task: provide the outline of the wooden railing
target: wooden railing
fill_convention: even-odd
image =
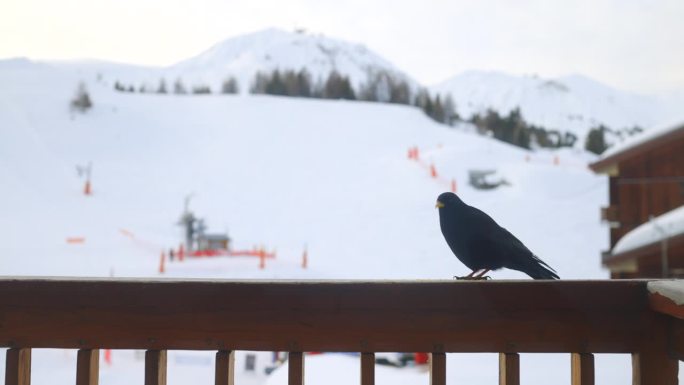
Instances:
[[[30,384],[31,348],[55,348],[78,349],[76,384],[98,384],[98,349],[146,349],[145,384],[166,384],[166,350],[216,350],[216,384],[233,384],[234,350],[289,351],[289,384],[304,384],[304,351],[360,352],[361,385],[374,384],[374,352],[431,352],[430,384],[446,383],[446,352],[500,352],[500,384],[519,384],[519,352],[550,352],[571,354],[572,385],[594,384],[594,362],[592,353],[632,353],[634,385],[677,385],[678,361],[684,352],[684,312],[670,294],[650,293],[647,281],[517,281],[287,282],[178,280],[48,279],[0,279],[0,346],[7,347],[5,384]]]

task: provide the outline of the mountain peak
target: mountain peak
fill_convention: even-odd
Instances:
[[[285,70],[299,70],[305,67],[314,79],[325,79],[333,70],[349,77],[353,84],[357,85],[365,82],[369,73],[375,71],[385,71],[412,83],[416,83],[385,59],[371,51],[363,45],[300,30],[291,32],[276,28],[268,28],[247,34],[226,39],[194,57],[187,59],[172,66],[167,69],[173,76],[182,77],[198,78],[206,82],[214,83],[228,76],[234,76],[244,85],[250,83],[256,72],[269,72],[276,69]]]
[[[591,128],[603,124],[616,130],[635,126],[648,127],[656,122],[658,110],[652,98],[626,93],[580,74],[573,74],[555,78],[546,78],[535,75],[514,75],[493,71],[466,71],[431,88],[435,91],[452,95],[460,115],[467,118],[476,113],[482,113],[488,109],[492,109],[504,115],[519,107],[524,119],[530,123],[549,129],[573,132],[582,139]]]

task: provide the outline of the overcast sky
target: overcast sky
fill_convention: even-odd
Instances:
[[[499,70],[516,74],[536,74],[547,76],[581,73],[622,89],[646,93],[684,88],[684,0],[422,0],[418,1],[384,0],[296,0],[292,1],[266,0],[229,1],[225,0],[1,0],[0,5],[0,58],[22,56],[41,59],[93,58],[140,64],[167,65],[196,54],[226,38],[269,27],[298,28],[364,44],[425,84],[433,84],[468,69]]]

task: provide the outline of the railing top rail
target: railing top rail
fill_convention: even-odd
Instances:
[[[21,347],[84,348],[175,349],[211,350],[220,349],[306,351],[547,352],[635,352],[646,337],[656,316],[649,307],[647,280],[601,281],[486,281],[478,282],[446,281],[254,281],[145,279],[35,278],[0,277],[0,346]]]

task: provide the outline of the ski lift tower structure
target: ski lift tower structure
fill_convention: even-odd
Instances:
[[[195,235],[195,224],[197,221],[197,219],[193,213],[189,209],[189,204],[194,194],[190,194],[185,197],[184,204],[184,209],[178,224],[183,227],[184,234],[185,240],[185,246],[188,253],[191,253],[193,250],[193,246]]]
[[[84,195],[88,196],[92,194],[91,187],[92,162],[88,162],[88,164],[84,166],[78,165],[76,167],[77,172],[78,176],[85,179],[84,191]]]

